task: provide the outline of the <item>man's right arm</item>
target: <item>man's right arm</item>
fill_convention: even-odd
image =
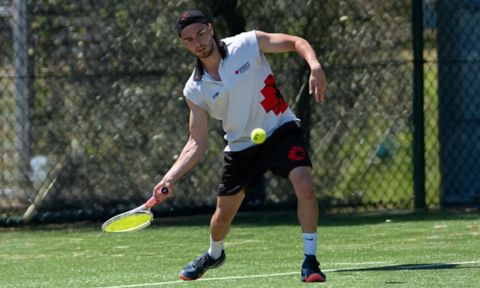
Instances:
[[[170,192],[173,190],[173,184],[197,164],[202,157],[207,148],[208,143],[208,127],[207,129],[208,116],[206,112],[202,109],[187,99],[187,103],[190,109],[189,128],[190,135],[188,140],[178,158],[174,164],[164,176],[162,180],[154,187],[153,195],[160,201],[164,201],[165,195],[160,192],[165,186]]]

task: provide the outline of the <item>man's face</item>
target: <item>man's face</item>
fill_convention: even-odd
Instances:
[[[187,26],[181,31],[180,35],[180,39],[182,43],[186,48],[200,59],[205,58],[211,56],[214,50],[213,28],[212,28],[211,24],[198,23],[194,23]]]

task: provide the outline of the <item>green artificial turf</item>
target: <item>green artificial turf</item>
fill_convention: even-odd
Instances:
[[[449,212],[402,214],[393,216],[377,215],[320,216],[318,254],[322,269],[326,272],[327,282],[323,284],[306,284],[299,281],[303,249],[301,234],[294,212],[282,212],[240,213],[235,220],[226,242],[227,262],[221,268],[208,271],[200,280],[193,282],[179,281],[178,271],[191,260],[207,250],[209,242],[209,215],[192,217],[157,219],[153,225],[142,231],[120,234],[110,234],[101,232],[99,223],[58,224],[38,227],[2,228],[0,232],[0,271],[1,287],[303,287],[319,285],[323,287],[477,287],[480,282],[480,215],[476,213],[457,213]]]

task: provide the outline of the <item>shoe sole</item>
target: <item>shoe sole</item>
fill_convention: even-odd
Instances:
[[[182,274],[179,274],[179,278],[184,281],[192,281],[196,280],[200,278],[205,274],[203,273],[201,274],[200,274],[195,278],[190,278]],[[226,259],[225,260],[219,263],[208,268],[207,270],[217,268],[221,266],[225,263]]]
[[[203,275],[204,274],[200,274],[197,278],[190,278],[182,274],[179,274],[179,278],[184,281],[193,281],[198,279],[202,277]]]
[[[303,278],[302,279],[303,282],[325,282],[326,280],[321,275],[317,273],[313,273],[307,277]]]

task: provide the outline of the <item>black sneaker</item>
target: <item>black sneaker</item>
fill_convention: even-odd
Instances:
[[[305,255],[305,257],[302,265],[301,274],[301,280],[304,282],[325,282],[326,278],[325,274],[320,271],[319,263],[314,255]]]
[[[225,262],[226,256],[223,249],[221,255],[218,259],[215,259],[208,254],[208,252],[197,258],[192,261],[184,267],[182,269],[179,275],[180,279],[187,281],[195,280],[201,277],[208,269],[220,267]]]

